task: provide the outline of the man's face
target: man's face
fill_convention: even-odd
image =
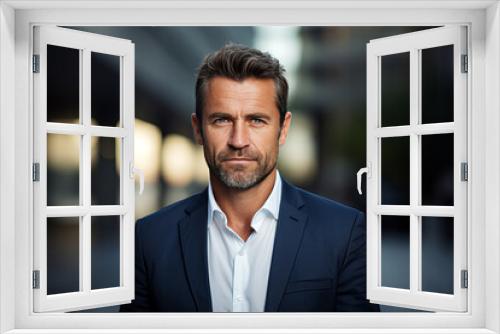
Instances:
[[[279,112],[276,106],[275,85],[273,79],[262,79],[248,78],[241,81],[237,81],[222,77],[211,78],[206,88],[205,102],[202,120],[197,119],[196,115],[192,115],[192,123],[196,139],[199,144],[203,145],[205,158],[211,173],[229,188],[247,189],[259,183],[274,170],[277,161],[279,146],[285,142],[292,115],[288,111],[282,127],[280,127],[280,119]]]

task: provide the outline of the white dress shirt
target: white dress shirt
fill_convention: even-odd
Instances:
[[[264,204],[254,215],[251,222],[252,231],[246,242],[237,235],[228,225],[227,218],[215,200],[211,185],[208,190],[209,199],[208,208],[208,258],[209,280],[213,312],[264,312],[270,267],[281,198],[281,179],[277,171],[273,190]]]

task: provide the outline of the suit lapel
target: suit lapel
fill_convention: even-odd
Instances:
[[[298,191],[283,180],[282,196],[273,250],[271,266],[269,277],[265,308],[265,312],[276,312],[283,296],[290,274],[295,262],[296,255],[302,240],[303,233],[307,220],[307,215],[304,210],[300,210],[303,206],[303,201]]]
[[[212,310],[208,271],[207,246],[207,220],[208,200],[207,189],[193,200],[191,205],[185,210],[186,216],[179,222],[179,233],[185,269],[186,273],[196,304],[198,312],[211,312]]]

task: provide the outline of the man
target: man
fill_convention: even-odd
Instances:
[[[203,146],[204,154],[210,173],[210,183],[205,191],[169,206],[136,222],[136,277],[135,300],[130,304],[121,306],[121,311],[202,312],[250,312],[275,311],[293,312],[378,311],[378,305],[371,304],[366,300],[365,259],[365,227],[362,213],[358,211],[292,186],[282,179],[276,169],[279,147],[285,143],[292,116],[287,110],[288,85],[281,64],[267,53],[239,45],[228,45],[206,57],[199,70],[196,86],[196,112],[191,119],[196,142]]]

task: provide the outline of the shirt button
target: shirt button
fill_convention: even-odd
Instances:
[[[236,301],[240,302],[244,299],[240,296],[238,296],[236,299]]]

